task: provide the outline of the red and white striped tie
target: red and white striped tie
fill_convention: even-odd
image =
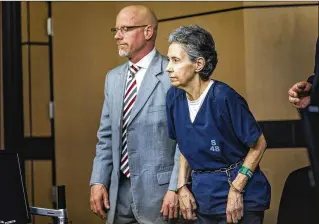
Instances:
[[[128,177],[130,177],[130,173],[128,161],[127,140],[127,127],[128,121],[130,117],[130,113],[135,101],[137,94],[137,87],[135,75],[138,72],[139,68],[138,66],[132,64],[130,68],[125,91],[123,107],[123,118],[122,139],[122,146],[121,163],[120,168],[123,173]]]

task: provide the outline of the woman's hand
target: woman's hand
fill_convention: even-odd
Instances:
[[[195,199],[192,194],[188,189],[187,186],[182,186],[178,191],[179,201],[180,207],[180,211],[185,219],[188,220],[196,220],[197,218],[195,214],[195,211],[197,207],[195,200]]]
[[[227,219],[227,223],[238,223],[238,222],[243,216],[244,211],[243,202],[243,195],[238,191],[232,187],[231,187],[229,191],[227,203],[226,212]]]

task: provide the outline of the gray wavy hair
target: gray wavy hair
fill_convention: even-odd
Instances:
[[[182,26],[176,29],[169,35],[168,42],[171,43],[176,43],[181,44],[188,55],[190,60],[194,62],[200,57],[204,58],[206,63],[203,69],[199,73],[201,79],[206,81],[214,71],[218,62],[217,53],[215,49],[215,44],[214,40],[212,36],[209,32],[202,28],[197,25],[192,25],[188,26]]]

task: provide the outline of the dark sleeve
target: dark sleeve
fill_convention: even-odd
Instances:
[[[317,38],[316,47],[315,61],[314,70],[314,74],[316,74],[318,67],[317,69],[319,61],[318,56],[319,58],[319,51],[318,53],[319,49],[319,45],[318,47],[319,43],[319,37]]]
[[[230,121],[233,127],[233,129],[236,135],[240,140],[244,144],[249,147],[253,147],[261,135],[262,133],[261,129],[258,124],[251,112],[245,99],[233,90],[230,90],[226,97],[226,104],[228,108],[229,113]]]
[[[313,82],[315,75],[316,74],[319,61],[318,59],[319,55],[319,45],[318,47],[319,41],[319,36],[316,43],[316,50],[314,64],[314,75],[308,77],[307,82],[313,84]]]
[[[319,64],[319,37],[317,40],[316,48],[315,65],[315,75],[313,76],[312,87],[311,100],[311,104],[316,105],[318,105],[319,103],[319,70],[318,72],[319,66],[318,68]]]
[[[314,79],[314,75],[310,76],[309,76],[307,80],[307,82],[312,84]]]
[[[170,139],[175,140],[176,140],[175,128],[173,112],[173,106],[171,102],[173,101],[173,97],[170,90],[169,90],[166,97],[166,112],[167,118],[168,134]]]

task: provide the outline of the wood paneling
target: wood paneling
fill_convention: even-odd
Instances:
[[[32,132],[32,136],[51,136],[51,127],[49,113],[50,91],[49,63],[49,50],[48,46],[30,46],[31,50],[31,76],[31,98]]]
[[[144,5],[151,8],[155,13],[159,19],[164,19],[182,16],[186,15],[195,14],[206,12],[238,7],[242,6],[243,2],[238,1],[216,2],[202,2],[198,3],[192,2],[168,2],[170,1],[162,2],[153,2],[148,2],[117,2],[116,7],[116,15],[123,7],[134,4],[139,4]]]
[[[288,89],[297,81],[305,80],[313,71],[316,39],[318,35],[318,8],[314,6],[312,7],[278,8],[266,9],[252,9],[244,11],[245,43],[246,81],[247,99],[253,112],[258,120],[298,119],[299,117],[296,111],[288,102]]]
[[[230,85],[241,94],[244,96],[246,95],[245,84],[245,62],[244,53],[245,49],[244,46],[243,11],[235,11],[227,13],[209,15],[179,20],[160,23],[159,28],[159,33],[157,43],[157,47],[160,52],[165,55],[167,54],[168,44],[167,40],[170,33],[178,27],[184,25],[197,24],[203,28],[208,30],[213,36],[215,43],[219,61],[212,77],[218,80],[224,81]]]
[[[50,90],[49,69],[49,46],[45,45],[22,45],[22,58],[23,80],[24,131],[25,136],[40,136],[42,137],[51,136],[51,127],[49,115]],[[30,10],[30,42],[40,41],[47,42],[48,38],[46,32],[46,23],[48,7],[46,2],[29,2]],[[22,42],[28,42],[28,11],[26,2],[22,2],[21,6],[22,12],[21,20],[22,32]]]
[[[299,117],[296,111],[288,102],[288,89],[296,82],[306,79],[313,71],[314,61],[315,45],[318,34],[318,15],[317,6],[311,7],[299,7],[254,9],[244,10],[245,50],[245,71],[247,100],[251,109],[257,120],[277,120],[298,119]],[[262,162],[262,167],[270,181],[272,188],[272,193],[271,208],[267,212],[265,218],[265,223],[268,224],[276,223],[278,208],[284,183],[289,173],[298,168],[309,165],[307,151],[304,149],[268,149]],[[245,2],[245,5],[258,4],[262,3]],[[287,5],[293,2],[286,2]]]
[[[31,46],[25,45],[23,46],[22,47],[22,61],[23,89],[23,106],[24,126],[24,136],[27,137],[31,136],[31,132],[30,105],[30,96],[29,92],[30,90],[29,86],[30,86],[29,61],[29,54],[28,56],[29,47]]]
[[[242,3],[244,4],[242,5],[247,6],[257,6],[274,5],[292,5],[303,4],[307,4],[312,3],[310,4],[318,3],[314,1],[246,1]]]
[[[66,185],[67,206],[70,218],[73,223],[99,223],[103,222],[89,210],[89,180],[91,173],[92,163],[95,152],[96,134],[99,122],[104,95],[104,84],[106,72],[116,66],[118,58],[115,42],[109,28],[114,27],[115,16],[115,2],[52,2],[55,35],[53,39],[54,53],[54,81],[55,103],[56,156],[57,172],[57,184]]]
[[[23,42],[27,42],[28,40],[28,16],[27,3],[26,1],[22,1],[21,4],[21,41]]]
[[[45,2],[30,2],[30,41],[35,42],[48,42],[47,28],[48,8],[48,3],[44,1]]]
[[[290,173],[295,170],[299,168],[304,167],[309,165],[309,161],[308,157],[307,150],[302,148],[296,148],[294,149],[267,149],[260,165],[263,171],[271,184],[272,194],[271,200],[270,209],[266,211],[264,221],[265,224],[273,224],[277,223],[277,218],[279,205],[285,181]]]
[[[23,83],[24,136],[27,137],[31,136],[36,137],[46,137],[51,136],[51,130],[48,107],[50,98],[49,71],[49,46],[29,45],[22,45],[22,61]],[[46,208],[52,208],[52,161],[26,161],[25,166],[26,188],[30,205]],[[42,42],[49,41],[46,32],[47,2],[30,2],[30,20],[28,21],[28,17],[27,2],[21,2],[21,18],[22,42]],[[52,219],[47,217],[38,216],[34,216],[34,223],[41,224],[52,223]],[[28,22],[30,26],[30,41],[28,38]]]
[[[26,161],[25,166],[26,182],[26,186],[28,197],[29,204],[32,206],[44,208],[52,208],[52,183],[51,179],[52,173],[51,165],[52,167],[51,161]],[[48,217],[40,216],[33,216],[34,223],[43,224],[52,223],[52,219]]]

